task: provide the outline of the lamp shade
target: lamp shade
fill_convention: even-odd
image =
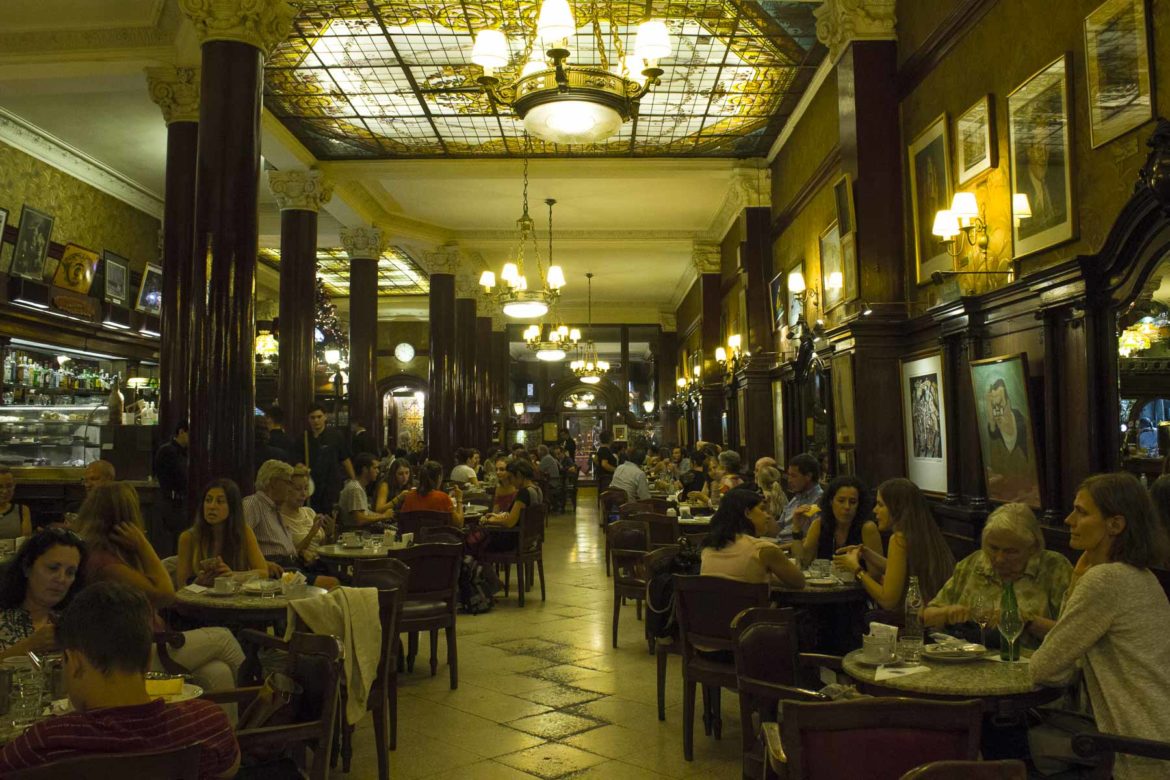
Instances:
[[[1027,194],[1021,193],[1014,193],[1012,197],[1012,212],[1013,218],[1018,219],[1029,218],[1032,216],[1032,212]]]
[[[336,349],[328,349],[324,351],[324,355],[326,363],[332,365],[339,363],[340,359],[340,351]]]
[[[515,402],[512,406],[514,413],[518,416],[522,415],[525,411],[525,407],[524,403],[520,402]]]
[[[664,22],[660,20],[649,20],[643,22],[638,26],[635,39],[635,55],[646,60],[655,60],[669,56],[672,52],[673,48],[669,33]]]
[[[932,234],[946,241],[953,239],[960,231],[958,220],[951,210],[940,210],[936,213],[932,229]]]
[[[573,36],[576,27],[571,8],[567,0],[542,0],[537,23],[537,34],[546,44]]]
[[[701,367],[697,365],[693,367],[693,373],[696,378],[700,377],[701,373]]]
[[[518,269],[516,264],[512,262],[507,262],[504,266],[500,277],[502,281],[506,282],[510,285],[515,286],[515,282],[519,277]]]
[[[968,192],[956,192],[953,198],[950,211],[963,225],[963,220],[971,220],[979,217],[979,207],[974,193]]]
[[[642,405],[644,410],[647,414],[653,413],[655,406],[655,401],[651,399],[643,401]]]
[[[479,284],[489,290],[495,286],[496,280],[494,272],[486,270],[480,275]]]
[[[485,68],[501,68],[507,66],[509,59],[509,54],[507,40],[502,31],[494,29],[487,29],[479,32],[475,37],[470,61]]]
[[[547,277],[548,286],[553,289],[559,289],[567,284],[565,278],[562,268],[558,265],[551,265],[548,270]]]
[[[569,338],[574,343],[579,341],[581,337],[580,330],[576,328],[570,329]]]
[[[686,387],[687,381],[684,377],[678,377],[676,380],[676,386],[681,389]]]
[[[721,363],[726,362],[727,358],[726,351],[724,347],[720,346],[715,349],[715,360]]]
[[[800,271],[792,271],[788,277],[788,289],[790,293],[797,294],[802,293],[807,289],[803,275]]]
[[[728,338],[727,344],[730,349],[735,350],[740,350],[742,343],[742,339],[740,334],[730,334]]]

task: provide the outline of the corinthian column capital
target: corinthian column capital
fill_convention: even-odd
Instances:
[[[282,171],[272,170],[267,172],[269,187],[281,210],[299,210],[317,212],[321,206],[330,200],[333,189],[332,184],[325,180],[321,172],[317,170],[295,169]]]
[[[151,99],[161,108],[166,125],[178,122],[199,122],[200,86],[200,73],[198,68],[166,66],[146,68],[146,73],[148,88]]]
[[[831,61],[835,62],[848,45],[855,40],[896,40],[895,26],[896,22],[896,0],[826,0],[823,4],[814,11],[818,39],[828,47]]]
[[[343,247],[351,261],[358,259],[375,259],[380,257],[385,246],[382,231],[376,227],[359,226],[355,227],[343,227],[340,231],[340,237]]]
[[[232,41],[244,43],[258,48],[266,58],[276,45],[285,40],[291,31],[297,9],[287,0],[179,0],[180,8],[191,21],[201,42],[214,41]]]

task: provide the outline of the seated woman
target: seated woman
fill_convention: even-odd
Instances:
[[[701,506],[708,506],[711,501],[711,497],[720,495],[719,487],[723,476],[718,459],[712,455],[704,459],[704,479],[700,482],[693,482],[692,487],[687,497],[692,502]]]
[[[14,502],[15,480],[12,470],[6,466],[0,466],[0,539],[13,539],[31,535],[31,515],[28,507]]]
[[[829,483],[820,500],[804,540],[792,548],[798,550],[801,563],[806,567],[816,559],[831,559],[836,551],[844,547],[861,545],[880,555],[883,549],[878,527],[871,518],[873,507],[873,500],[865,484],[854,476],[840,476]]]
[[[789,560],[777,544],[769,539],[756,538],[767,531],[768,518],[760,495],[749,489],[739,488],[731,490],[725,495],[711,521],[710,530],[701,547],[701,575],[716,575],[753,583],[769,582],[769,576],[775,576],[785,587],[804,588],[804,577],[799,566]]]
[[[144,534],[139,502],[134,488],[125,482],[114,482],[93,487],[78,512],[79,534],[86,543],[88,552],[83,571],[87,581],[117,581],[142,591],[156,610],[173,602],[175,593],[171,578]],[[228,629],[215,627],[184,631],[184,647],[170,651],[171,658],[191,672],[206,690],[229,690],[235,687],[237,671],[244,660],[244,653]],[[166,625],[155,612],[155,630],[163,630]],[[163,671],[156,657],[153,662],[154,671]]]
[[[758,485],[763,496],[765,510],[775,523],[783,513],[788,503],[788,498],[783,490],[780,471],[775,466],[765,466],[760,469],[758,477]]]
[[[437,461],[426,460],[419,469],[418,488],[402,492],[392,504],[396,515],[406,512],[427,511],[446,513],[451,516],[450,525],[463,528],[464,522],[462,503],[462,492],[457,486],[452,487],[450,495],[439,489],[442,483],[443,468]]]
[[[998,608],[1005,582],[1012,582],[1021,614],[1026,622],[1026,629],[1020,640],[1023,647],[1034,650],[1055,623],[1072,574],[1072,566],[1063,554],[1046,550],[1042,530],[1032,510],[1022,503],[1009,503],[998,507],[988,518],[983,527],[981,549],[958,562],[952,575],[928,604],[923,616],[926,626],[943,627],[966,623],[972,620],[972,607],[979,599],[992,608]]]
[[[1170,645],[1163,634],[1170,623],[1170,601],[1149,566],[1167,559],[1167,536],[1157,519],[1146,490],[1130,473],[1092,475],[1081,484],[1065,523],[1070,529],[1070,547],[1082,552],[1075,566],[1061,614],[1027,664],[1034,684],[1064,686],[1078,668],[1082,669],[1097,727],[1101,732],[1164,741],[1170,732],[1170,708],[1166,704],[1166,693],[1170,688]],[[1165,778],[1170,774],[1170,763],[1119,754],[1114,761],[1113,776],[1123,780]]]
[[[240,490],[233,480],[219,479],[209,483],[204,490],[201,505],[191,528],[183,532],[178,539],[177,568],[177,581],[184,585],[194,582],[205,587],[212,586],[217,577],[239,572],[250,572],[259,578],[268,578],[268,568],[253,531],[244,523]]]
[[[953,555],[939,529],[919,488],[910,480],[899,478],[885,481],[878,489],[874,512],[880,532],[891,532],[888,558],[880,554],[880,538],[876,550],[868,545],[852,544],[834,556],[834,561],[856,574],[859,581],[872,600],[883,610],[902,610],[909,578],[917,576],[924,604],[930,601],[952,574],[955,566]]]
[[[733,450],[725,450],[718,455],[719,471],[720,475],[719,490],[722,495],[739,486],[744,482],[740,474],[742,463],[739,453]]]
[[[396,498],[405,491],[409,490],[412,479],[412,472],[410,462],[404,458],[397,458],[391,462],[384,477],[377,481],[374,492],[373,511],[380,514],[385,512]]]
[[[309,565],[318,560],[317,547],[332,535],[334,522],[330,515],[316,512],[313,508],[305,505],[309,496],[310,470],[302,464],[294,467],[290,488],[284,493],[284,499],[278,508],[282,519],[292,538],[299,556]]]
[[[40,654],[56,650],[55,627],[56,618],[83,584],[80,575],[85,561],[85,546],[77,535],[64,529],[48,528],[32,536],[8,565],[0,582],[0,658],[19,657],[30,651]]]
[[[491,508],[493,512],[508,512],[517,493],[517,489],[507,468],[509,461],[506,457],[499,457],[494,462],[497,485],[495,489]]]
[[[457,448],[455,457],[458,464],[451,471],[450,480],[462,484],[480,485],[477,474],[481,456],[479,450],[474,448]]]
[[[486,549],[493,551],[502,551],[514,548],[517,542],[517,536],[513,534],[490,534],[491,528],[513,528],[518,523],[526,507],[544,503],[544,498],[539,488],[535,483],[535,468],[527,458],[516,458],[507,464],[506,470],[516,488],[516,493],[507,511],[487,514],[482,517],[479,525],[488,533],[486,539]],[[476,548],[483,539],[469,537],[468,542],[469,548]]]

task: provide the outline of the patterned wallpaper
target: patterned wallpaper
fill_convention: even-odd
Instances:
[[[109,250],[129,259],[132,271],[141,272],[147,262],[159,263],[159,220],[41,161],[0,142],[0,207],[9,211],[8,224],[17,227],[23,203],[55,217],[51,241],[62,244],[73,242],[97,251]],[[10,264],[13,247],[6,243],[0,256],[0,270],[7,271]],[[46,273],[51,273],[54,260],[47,263]]]

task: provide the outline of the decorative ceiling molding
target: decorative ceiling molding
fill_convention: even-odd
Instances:
[[[659,311],[659,324],[663,331],[668,332],[675,332],[677,329],[677,319],[674,311]]]
[[[580,230],[564,230],[558,227],[556,231],[556,239],[558,246],[563,242],[580,242],[600,245],[605,243],[626,244],[633,242],[649,242],[678,241],[689,245],[693,240],[707,238],[709,233],[701,231],[615,229],[611,230],[584,229]],[[453,235],[461,242],[472,242],[478,244],[515,244],[518,236],[518,230],[514,229],[501,229],[454,231]]]
[[[167,125],[177,122],[199,122],[200,86],[200,70],[196,68],[162,66],[149,68],[145,70],[150,97],[160,108]]]
[[[114,28],[46,30],[0,34],[0,64],[50,62],[56,64],[94,59],[96,54],[104,61],[119,60],[172,61],[175,55],[174,42],[182,23],[182,16],[175,2],[166,2],[161,5],[153,25]],[[64,19],[61,26],[67,26],[68,22]]]
[[[473,299],[480,303],[480,288],[478,284],[478,273],[461,267],[455,277],[456,293],[456,297],[462,299]]]
[[[333,189],[332,184],[326,181],[320,171],[314,170],[295,169],[283,171],[269,170],[267,174],[269,187],[281,210],[296,210],[318,212],[321,206],[331,199]],[[342,243],[348,228],[342,228]]]
[[[705,237],[711,240],[721,241],[731,227],[740,217],[745,209],[751,207],[770,206],[771,174],[770,168],[754,165],[735,168],[726,196],[720,210],[710,224]]]
[[[825,0],[814,12],[818,38],[829,50],[828,60],[835,64],[850,42],[861,40],[896,40],[896,0]]]
[[[0,107],[0,141],[5,143],[70,175],[144,212],[161,219],[163,215],[163,197],[114,170],[110,167],[5,110]]]
[[[286,0],[179,0],[180,8],[193,24],[197,35],[202,42],[213,41],[234,41],[256,47],[267,57],[277,45],[287,38],[292,29],[297,9]]]

